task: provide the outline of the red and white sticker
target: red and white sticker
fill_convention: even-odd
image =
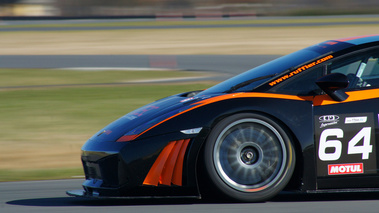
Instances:
[[[328,165],[328,175],[335,175],[352,174],[359,174],[363,173],[363,163],[352,163],[350,164],[332,164]]]

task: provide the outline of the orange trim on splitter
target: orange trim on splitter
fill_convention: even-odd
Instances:
[[[173,184],[178,186],[182,186],[183,172],[183,168],[184,158],[190,139],[184,139],[186,140],[170,141],[166,146],[159,155],[153,165],[150,169],[142,185],[154,185],[152,186],[165,185],[170,186]]]
[[[162,151],[154,163],[146,177],[143,183],[145,185],[153,185],[158,186],[158,185],[160,178],[162,172],[168,157],[170,156],[171,151],[175,144],[175,141],[171,141]]]

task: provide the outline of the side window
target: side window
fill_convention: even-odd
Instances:
[[[370,51],[364,54],[360,53],[352,56],[343,58],[335,61],[328,65],[328,73],[343,73],[348,77],[349,81],[349,89],[365,89],[373,87],[379,87],[379,66],[378,62],[379,50],[373,50],[375,51]]]
[[[365,58],[367,57],[358,56],[360,55],[354,55],[356,56],[347,57],[337,60],[327,65],[327,74],[334,73],[341,73],[347,76],[349,80],[349,87],[347,88],[357,88],[358,85],[362,84],[361,80],[357,75],[358,72],[365,68],[366,63]]]
[[[330,74],[331,73],[341,73],[348,76],[350,74],[351,74],[355,75],[362,61],[360,58],[359,60],[355,61],[354,61],[351,63],[346,63],[348,64],[342,63],[344,64],[333,63],[328,66],[328,70],[331,70]],[[338,64],[334,67],[332,66],[336,64]]]
[[[360,77],[362,84],[357,86],[364,87],[379,87],[379,60],[378,56],[371,56],[368,60],[365,68],[360,76]]]

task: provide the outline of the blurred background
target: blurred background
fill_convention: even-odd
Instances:
[[[52,16],[56,17],[79,16],[158,16],[244,16],[248,15],[255,16],[289,15],[320,15],[353,14],[360,14],[377,13],[379,6],[379,1],[375,0],[208,0],[206,1],[200,0],[108,0],[18,0],[0,0],[0,16],[6,17],[25,16]]]
[[[227,78],[281,56],[326,40],[363,35],[377,34],[379,30],[379,1],[374,0],[165,0],[0,0],[0,181],[84,178],[80,158],[82,145],[94,134],[112,121],[137,108],[166,96],[188,91],[205,89]]]

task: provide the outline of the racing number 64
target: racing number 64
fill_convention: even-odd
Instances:
[[[338,128],[334,128],[330,129],[326,129],[321,133],[318,153],[320,160],[325,161],[333,161],[337,160],[341,157],[342,151],[342,142],[339,140],[326,140],[330,136],[334,136],[338,139],[342,139],[344,135],[343,129]],[[369,155],[372,151],[373,147],[370,143],[371,133],[371,127],[363,127],[348,143],[347,154],[362,154],[362,160],[368,159]],[[334,152],[326,152],[326,148],[334,148]],[[363,145],[356,145],[362,140],[363,138]]]

